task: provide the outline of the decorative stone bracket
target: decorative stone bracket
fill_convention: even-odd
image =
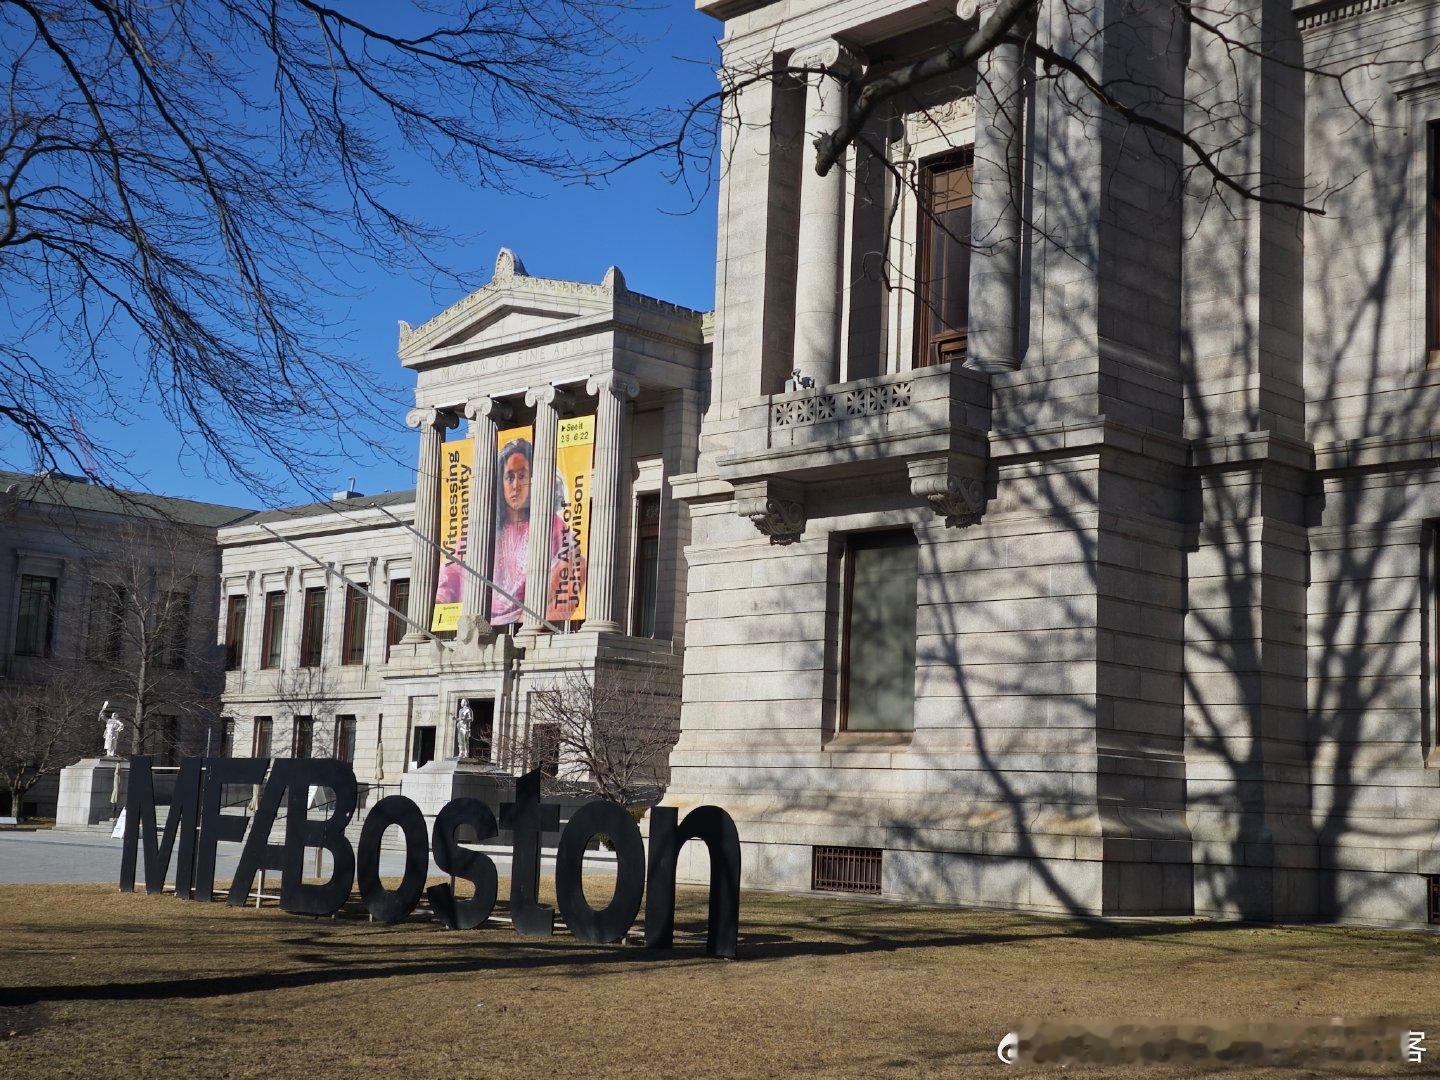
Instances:
[[[915,497],[926,501],[937,515],[943,518],[947,526],[962,527],[977,524],[986,504],[984,476],[964,471],[958,458],[954,454],[940,457],[909,461],[908,468],[911,491]]]
[[[735,489],[735,504],[738,515],[749,519],[761,533],[769,537],[772,544],[785,545],[799,540],[805,528],[806,518],[802,490],[796,485],[776,480],[762,480],[737,485]]]

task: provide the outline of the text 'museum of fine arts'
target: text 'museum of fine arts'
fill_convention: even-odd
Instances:
[[[238,758],[340,757],[355,770],[359,820],[389,796],[405,795],[432,825],[453,800],[514,801],[515,778],[567,765],[535,701],[576,669],[599,687],[639,684],[674,714],[673,749],[648,782],[666,808],[721,807],[738,827],[744,884],[1100,915],[1188,914],[1421,925],[1440,896],[1440,749],[1437,745],[1437,524],[1440,512],[1440,243],[1426,226],[1440,203],[1440,69],[1423,62],[1438,45],[1425,0],[1242,7],[1278,48],[1233,65],[1207,42],[1169,48],[1165,11],[1141,2],[1089,44],[1102,66],[1174,85],[1203,85],[1216,64],[1243,81],[1274,122],[1240,130],[1252,171],[1282,187],[1319,172],[1355,175],[1318,216],[1244,199],[1204,214],[1177,193],[1173,162],[1066,98],[1063,82],[1027,75],[1013,43],[881,105],[838,167],[819,175],[812,140],[844,119],[851,76],[889,72],[975,30],[974,5],[861,0],[803,4],[717,0],[700,8],[724,22],[724,78],[736,88],[722,130],[716,310],[705,315],[632,291],[614,267],[596,284],[540,278],[502,249],[490,283],[399,338],[400,363],[415,374],[418,488],[245,516],[219,529],[225,754]],[[1354,133],[1339,83],[1307,77],[1297,60],[1385,53],[1364,89],[1385,123]],[[681,850],[678,880],[708,881],[704,849]],[[1064,21],[1044,4],[1031,31],[1045,45]],[[439,544],[487,573],[488,583],[435,554]]]

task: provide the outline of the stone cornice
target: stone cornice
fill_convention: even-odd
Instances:
[[[1318,3],[1312,2],[1296,3],[1292,9],[1300,31],[1314,29],[1360,15],[1398,5],[1407,0],[1322,0]]]

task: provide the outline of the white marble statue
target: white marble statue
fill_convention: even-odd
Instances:
[[[468,758],[470,749],[470,738],[474,715],[468,699],[461,699],[457,711],[455,728],[456,736],[456,757],[462,759]]]
[[[119,741],[124,729],[124,725],[117,711],[111,708],[108,699],[102,706],[100,713],[100,719],[103,725],[104,757],[111,758],[118,756]]]

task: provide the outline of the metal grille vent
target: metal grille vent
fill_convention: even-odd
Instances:
[[[812,890],[872,894],[881,894],[881,849],[818,846],[813,848],[812,867]]]
[[[1428,902],[1427,906],[1429,923],[1433,925],[1440,925],[1440,875],[1430,875],[1427,880]]]

